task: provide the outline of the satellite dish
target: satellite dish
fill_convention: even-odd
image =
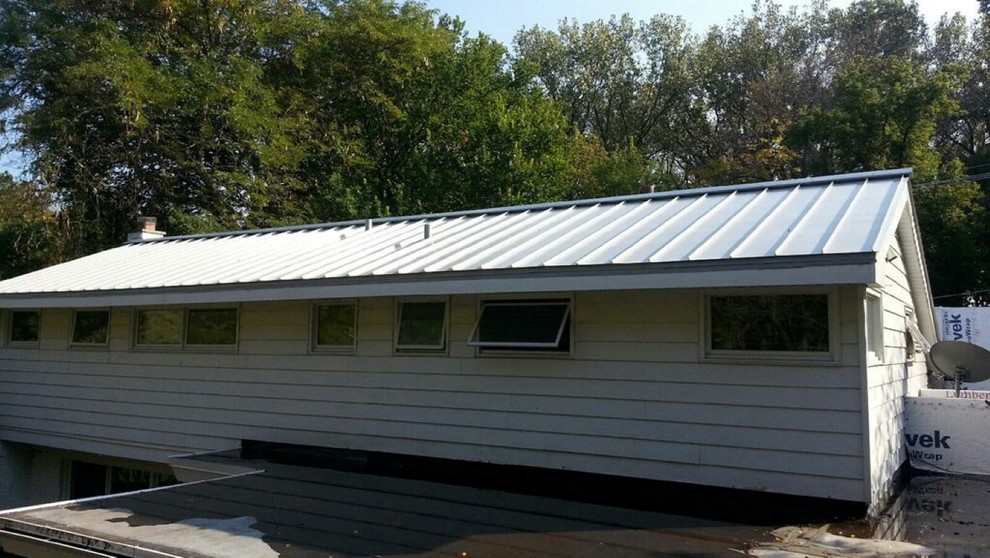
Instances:
[[[936,369],[946,377],[961,382],[977,382],[990,379],[990,351],[974,344],[960,341],[943,341],[933,344],[930,353],[930,358]]]

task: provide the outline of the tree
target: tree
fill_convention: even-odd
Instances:
[[[52,249],[58,244],[57,231],[60,229],[56,214],[49,210],[50,198],[43,192],[30,183],[17,181],[7,173],[1,173],[0,178],[0,255],[0,279],[5,279],[57,262],[57,250]]]
[[[607,21],[596,21],[581,25],[565,19],[556,32],[535,28],[521,30],[515,39],[518,63],[532,65],[540,87],[560,105],[571,125],[578,133],[596,137],[607,152],[625,150],[630,144],[669,174],[678,170],[677,155],[690,127],[700,118],[699,108],[692,103],[692,77],[689,67],[695,47],[683,19],[660,15],[637,25],[626,15]]]
[[[120,243],[138,213],[154,213],[176,233],[277,222],[293,183],[290,169],[299,152],[291,137],[295,121],[278,106],[276,89],[267,82],[262,63],[265,53],[282,46],[271,42],[279,37],[268,32],[278,20],[301,10],[283,10],[284,4],[249,0],[211,0],[203,2],[42,2],[34,0],[0,2],[3,47],[0,62],[5,78],[0,87],[0,96],[13,118],[8,122],[20,135],[20,147],[33,156],[33,175],[54,188],[65,214],[75,223],[74,253],[82,253]]]
[[[914,192],[920,228],[922,232],[927,267],[938,304],[942,306],[966,306],[972,303],[983,305],[990,303],[990,264],[990,215],[986,208],[986,197],[977,184],[969,182],[957,183],[922,185],[915,188]]]
[[[121,243],[137,214],[152,214],[172,234],[465,208],[495,204],[558,199],[566,194],[568,127],[558,108],[533,87],[530,75],[517,80],[502,47],[485,38],[467,39],[459,22],[439,16],[415,3],[397,4],[389,0],[315,0],[303,3],[287,0],[173,0],[88,2],[0,0],[0,107],[6,107],[6,125],[18,134],[20,147],[32,156],[34,177],[51,188],[61,214],[72,224],[71,256]]]
[[[812,107],[791,133],[790,142],[803,150],[804,168],[816,174],[913,166],[918,181],[927,181],[942,175],[944,161],[932,144],[938,118],[957,112],[959,106],[949,95],[960,82],[961,75],[943,71],[928,72],[917,63],[903,58],[860,59],[850,63],[839,72],[834,85],[834,101],[831,107]]]

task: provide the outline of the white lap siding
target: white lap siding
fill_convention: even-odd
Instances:
[[[372,298],[359,300],[357,351],[348,355],[309,353],[311,303],[307,301],[241,304],[239,346],[231,352],[133,350],[131,344],[133,309],[114,308],[109,349],[68,349],[70,311],[44,311],[41,349],[0,349],[0,439],[157,462],[174,453],[229,448],[250,439],[544,467],[866,501],[857,328],[858,288],[840,287],[841,364],[824,366],[712,363],[701,359],[701,293],[695,290],[574,293],[573,355],[525,358],[480,355],[466,344],[477,313],[479,296],[451,296],[448,352],[437,355],[392,354],[395,298]]]
[[[913,362],[908,360],[905,330],[906,310],[917,316],[910,290],[899,238],[885,257],[885,272],[880,290],[883,314],[883,360],[876,359],[866,351],[867,372],[865,379],[866,406],[869,410],[866,430],[868,434],[870,497],[874,507],[881,506],[888,498],[893,487],[891,479],[906,459],[903,431],[903,407],[905,395],[916,395],[919,389],[927,387],[927,374],[924,352],[914,354]]]

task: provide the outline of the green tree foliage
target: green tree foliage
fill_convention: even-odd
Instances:
[[[646,22],[636,24],[627,16],[583,24],[565,20],[556,32],[537,27],[519,32],[515,40],[518,57],[521,63],[533,67],[539,83],[548,96],[559,104],[577,133],[594,136],[608,152],[636,150],[653,161],[664,172],[673,171],[677,163],[672,156],[683,143],[692,126],[701,118],[699,107],[692,100],[692,78],[690,66],[695,46],[682,19],[659,15]]]
[[[0,256],[0,280],[32,270],[49,262],[52,258],[53,248],[58,245],[58,239],[54,236],[58,228],[57,216],[48,209],[50,197],[29,183],[16,181],[7,173],[1,173],[0,178]]]
[[[969,182],[960,184],[942,184],[916,187],[914,192],[920,227],[922,232],[928,271],[935,293],[944,297],[936,302],[942,306],[964,306],[973,303],[984,305],[990,304],[990,294],[984,291],[990,287],[990,268],[987,264],[990,259],[990,215],[986,207],[986,195],[977,184]]]
[[[833,87],[834,99],[831,107],[814,107],[792,131],[793,142],[805,149],[805,168],[816,174],[825,174],[842,171],[865,170],[910,166],[914,168],[917,181],[927,181],[939,176],[943,161],[941,155],[931,144],[939,117],[955,114],[959,104],[949,95],[960,83],[958,75],[945,71],[930,73],[915,62],[903,58],[887,57],[854,60],[840,70]]]
[[[2,0],[0,8],[0,101],[39,182],[50,185],[61,213],[71,223],[68,256],[118,245],[138,214],[154,214],[171,234],[559,199],[567,194],[569,127],[557,107],[536,90],[528,77],[517,78],[507,62],[505,48],[485,38],[467,39],[457,22],[438,17],[418,4],[373,0],[295,2],[290,0],[170,0],[86,2]]]

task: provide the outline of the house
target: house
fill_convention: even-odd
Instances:
[[[903,395],[926,386],[926,366],[915,335],[935,339],[932,300],[910,192],[910,169],[452,213],[179,237],[150,230],[123,246],[0,282],[3,345],[0,354],[0,475],[11,480],[0,493],[0,508],[169,483],[168,455],[239,447],[243,441],[284,443],[583,472],[763,491],[856,503],[867,513],[878,512],[905,457],[901,420]]]

